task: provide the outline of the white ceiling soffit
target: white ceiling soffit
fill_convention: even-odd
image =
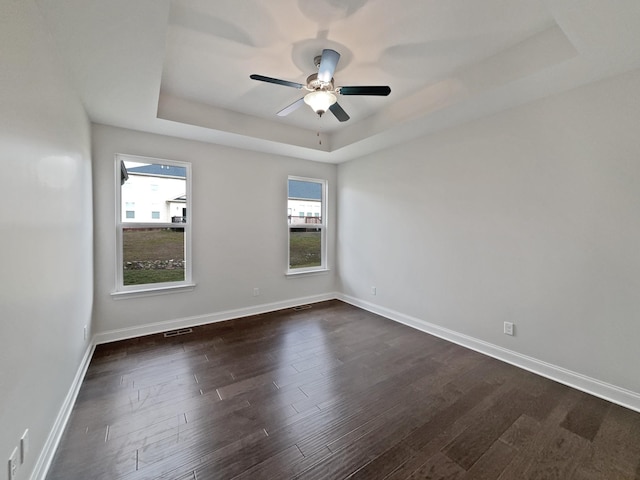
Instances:
[[[109,0],[36,0],[93,122],[320,161],[341,162],[417,137],[620,73],[640,67],[640,1],[634,0],[401,0],[394,2],[377,0]],[[286,117],[275,116],[278,111],[303,96],[304,91],[249,79],[253,73],[304,84],[316,69],[312,59],[327,47],[342,54],[334,76],[337,85],[390,85],[389,97],[339,96],[339,103],[352,119],[341,124],[330,112],[319,118],[306,104]]]

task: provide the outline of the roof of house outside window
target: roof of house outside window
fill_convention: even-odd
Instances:
[[[147,175],[162,176],[173,177],[186,178],[186,168],[184,167],[156,164],[150,164],[126,169],[129,174],[136,174]]]
[[[291,199],[312,200],[317,201],[322,201],[322,184],[317,182],[313,182],[294,180],[289,180],[288,185],[288,197]]]

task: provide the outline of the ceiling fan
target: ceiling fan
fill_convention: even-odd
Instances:
[[[390,86],[343,86],[335,87],[333,75],[341,55],[332,49],[324,49],[321,56],[315,56],[314,63],[318,69],[318,73],[308,76],[306,85],[298,83],[255,74],[250,75],[250,79],[301,89],[308,91],[306,95],[278,112],[277,116],[285,116],[296,110],[304,103],[308,104],[320,117],[329,109],[340,122],[348,121],[350,117],[337,102],[337,95],[354,95],[385,96],[390,95]]]

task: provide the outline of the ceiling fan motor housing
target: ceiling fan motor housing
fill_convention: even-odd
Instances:
[[[307,89],[311,91],[319,90],[323,90],[334,91],[334,82],[332,78],[330,82],[324,82],[318,79],[318,74],[311,74],[307,79]]]

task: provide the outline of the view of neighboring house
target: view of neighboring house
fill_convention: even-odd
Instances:
[[[322,205],[322,183],[296,180],[290,179],[288,183],[288,218],[289,224],[317,224],[322,223],[321,215]]]
[[[184,167],[156,164],[141,164],[143,163],[125,162],[122,172],[124,182],[121,189],[122,222],[173,223],[183,223],[186,218],[186,171]]]

